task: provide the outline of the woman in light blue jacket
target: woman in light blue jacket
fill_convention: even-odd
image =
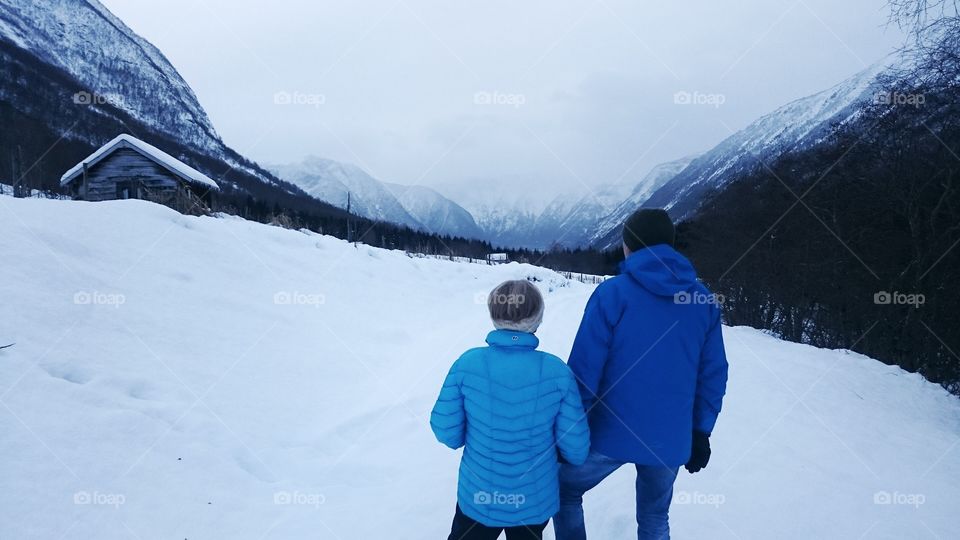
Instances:
[[[438,440],[453,449],[464,447],[459,473],[458,500],[450,540],[495,539],[505,530],[509,540],[542,538],[542,531],[559,508],[558,459],[574,464],[583,464],[589,452],[589,432],[576,380],[565,363],[553,355],[536,350],[540,340],[534,335],[543,318],[544,302],[536,286],[524,280],[501,283],[488,297],[488,307],[496,330],[487,335],[488,346],[467,351],[452,365],[431,415],[431,426]]]

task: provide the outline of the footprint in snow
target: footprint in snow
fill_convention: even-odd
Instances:
[[[87,370],[76,366],[72,366],[68,364],[62,364],[58,365],[45,365],[40,367],[51,376],[75,384],[85,384],[93,379],[93,374]]]
[[[269,483],[277,481],[274,475],[260,459],[258,456],[252,454],[250,450],[239,449],[234,452],[234,460],[239,467],[251,475],[263,482]]]

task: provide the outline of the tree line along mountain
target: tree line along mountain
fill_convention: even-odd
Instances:
[[[385,183],[357,166],[312,156],[299,163],[260,166],[225,145],[189,86],[158,49],[140,37],[96,0],[0,0],[0,184],[18,183],[56,194],[61,174],[119,133],[130,133],[212,177],[220,187],[210,209],[260,221],[302,227],[372,245],[425,253],[481,258],[493,251],[560,270],[600,274],[615,273],[621,223],[640,205],[664,207],[680,223],[681,247],[701,269],[703,279],[724,298],[727,322],[769,329],[789,339],[831,347],[846,347],[896,363],[960,392],[960,333],[958,295],[950,293],[949,278],[956,274],[960,255],[960,199],[956,61],[917,62],[915,57],[895,54],[823,92],[792,102],[748,125],[707,152],[657,165],[637,182],[602,186],[586,194],[562,195],[541,208],[520,198],[506,199]],[[905,294],[925,299],[921,306],[897,303]]]

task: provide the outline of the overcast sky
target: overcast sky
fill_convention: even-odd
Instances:
[[[343,0],[337,2],[299,0],[101,0],[134,30],[159,47],[193,88],[227,144],[260,163],[292,162],[311,154],[358,164],[382,180],[432,185],[509,177],[546,192],[605,182],[635,180],[655,164],[709,149],[731,133],[784,103],[830,87],[888,54],[902,39],[896,28],[886,26],[885,0],[765,0],[654,2],[634,0],[558,1]],[[675,93],[687,92],[705,104],[675,104]]]

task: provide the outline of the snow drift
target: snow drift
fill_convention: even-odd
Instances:
[[[433,440],[427,417],[449,364],[465,349],[481,344],[489,326],[481,299],[496,283],[509,278],[533,278],[546,294],[547,314],[540,336],[545,350],[566,356],[591,287],[529,265],[489,266],[410,257],[402,253],[354,246],[330,237],[270,227],[231,217],[188,217],[143,201],[88,203],[0,197],[0,299],[0,341],[18,343],[0,352],[0,514],[4,538],[337,538],[445,538],[453,512],[458,456]],[[731,366],[729,393],[713,439],[714,458],[707,470],[695,476],[680,472],[672,515],[675,538],[890,538],[951,537],[960,493],[960,404],[937,385],[860,355],[782,342],[750,328],[727,328],[725,334]],[[632,471],[623,469],[587,497],[586,508],[591,539],[623,539],[633,535]]]

